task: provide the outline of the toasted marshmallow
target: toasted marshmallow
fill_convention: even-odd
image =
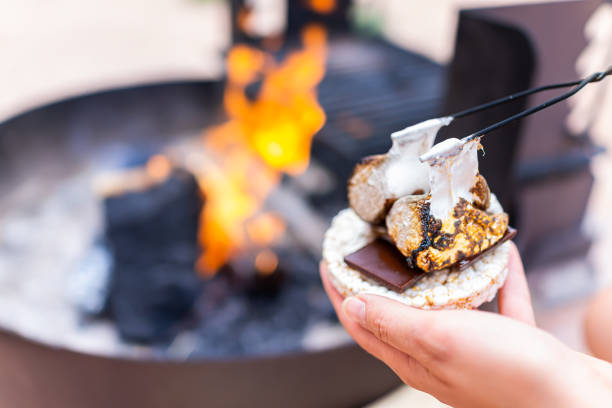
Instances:
[[[417,193],[421,194],[429,191],[429,164],[419,161],[419,157],[431,149],[435,138],[440,128],[451,123],[452,117],[443,117],[428,120],[406,128],[391,135],[392,147],[386,154],[367,158],[355,168],[354,172],[349,181],[348,188],[349,203],[356,213],[364,220],[371,223],[377,223],[383,220],[394,201],[403,196]]]
[[[457,262],[476,255],[495,244],[505,233],[508,223],[508,214],[490,214],[486,211],[489,206],[490,194],[486,181],[478,172],[478,162],[477,151],[480,145],[478,140],[464,141],[456,139],[448,139],[436,145],[419,159],[429,165],[429,195],[421,198],[417,201],[404,197],[396,201],[391,208],[386,219],[387,232],[399,251],[422,270],[429,272],[452,266]]]
[[[439,129],[443,126],[447,126],[452,121],[452,117],[444,117],[425,121],[393,133],[391,137],[393,144],[387,155],[387,160],[384,177],[387,193],[391,196],[398,198],[420,190],[426,193],[429,189],[429,166],[417,159],[431,149]]]
[[[477,153],[480,145],[478,139],[465,142],[455,138],[450,138],[432,147],[430,151],[420,157],[420,161],[429,164],[429,186],[431,194],[430,205],[430,214],[442,221],[450,216],[462,197],[469,202],[474,202],[473,188],[477,180],[478,170],[478,160]]]

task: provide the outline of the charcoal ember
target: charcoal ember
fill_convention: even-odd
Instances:
[[[141,191],[132,191],[121,195],[108,197],[103,201],[106,220],[106,240],[113,255],[114,263],[109,294],[109,313],[116,323],[120,334],[127,340],[148,343],[170,338],[183,318],[188,315],[194,302],[201,290],[202,282],[195,272],[194,267],[199,251],[197,240],[199,216],[203,201],[197,182],[191,174],[181,170],[173,170],[170,176],[162,183]]]
[[[279,269],[269,274],[265,274],[255,273],[255,275],[250,290],[251,294],[255,296],[276,296],[284,285],[287,276],[287,272],[281,269]]]
[[[284,275],[281,287],[271,296],[265,295],[266,291],[260,291],[254,295],[253,287],[245,286],[241,288],[235,286],[235,279],[229,273],[219,274],[204,286],[202,295],[196,303],[192,329],[198,336],[198,342],[192,353],[193,358],[212,358],[263,355],[297,351],[303,349],[303,339],[310,328],[321,322],[336,322],[336,317],[331,304],[322,289],[318,272],[318,261],[298,248],[287,248],[278,252],[279,262],[278,268]]]
[[[254,296],[275,296],[283,289],[287,276],[287,272],[279,267],[267,274],[259,273],[254,266],[254,260],[252,256],[244,256],[230,261],[219,270],[217,274],[223,274],[237,291],[245,291]]]

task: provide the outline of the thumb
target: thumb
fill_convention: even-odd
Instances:
[[[383,342],[410,355],[421,363],[426,365],[433,361],[447,360],[451,354],[452,340],[445,325],[446,315],[441,311],[425,311],[413,308],[396,301],[378,295],[360,295],[356,297],[349,297],[343,301],[343,310],[348,316]]]

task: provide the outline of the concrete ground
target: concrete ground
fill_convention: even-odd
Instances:
[[[222,1],[207,0],[133,0],[129,1],[109,0],[104,2],[69,0],[44,1],[40,0],[0,0],[0,120],[30,107],[62,97],[115,86],[171,79],[208,78],[219,74],[222,69],[222,51],[227,44],[229,31],[227,9]],[[612,184],[607,181],[612,173],[612,156],[605,152],[594,161],[593,168],[596,179],[585,226],[596,238],[589,258],[567,264],[550,266],[530,273],[530,282],[536,295],[536,311],[538,324],[572,347],[586,351],[582,335],[582,317],[588,301],[588,289],[581,295],[572,295],[554,302],[556,287],[552,276],[564,276],[571,285],[580,284],[590,266],[595,271],[596,287],[600,288],[612,283],[612,273],[607,256],[612,246],[612,219],[607,214],[612,205]],[[443,63],[451,57],[457,8],[517,2],[496,0],[438,0],[430,2],[405,2],[401,0],[380,0],[374,6],[385,19],[388,36]],[[428,407],[441,406],[433,398],[403,386],[399,391],[372,406],[387,407],[405,405]],[[597,142],[612,152],[612,115],[600,115],[595,124],[593,135]],[[612,13],[609,8],[598,15],[597,27],[612,27]],[[608,86],[601,111],[612,111],[612,86]]]

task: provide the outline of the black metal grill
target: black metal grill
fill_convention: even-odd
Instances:
[[[445,70],[442,66],[414,53],[408,52],[380,39],[336,36],[330,39],[327,73],[319,88],[319,100],[327,115],[327,123],[316,139],[334,156],[330,165],[343,176],[348,176],[355,163],[364,156],[385,151],[390,147],[390,133],[420,121],[436,116],[441,108]],[[355,120],[363,129],[346,127],[346,121]]]

